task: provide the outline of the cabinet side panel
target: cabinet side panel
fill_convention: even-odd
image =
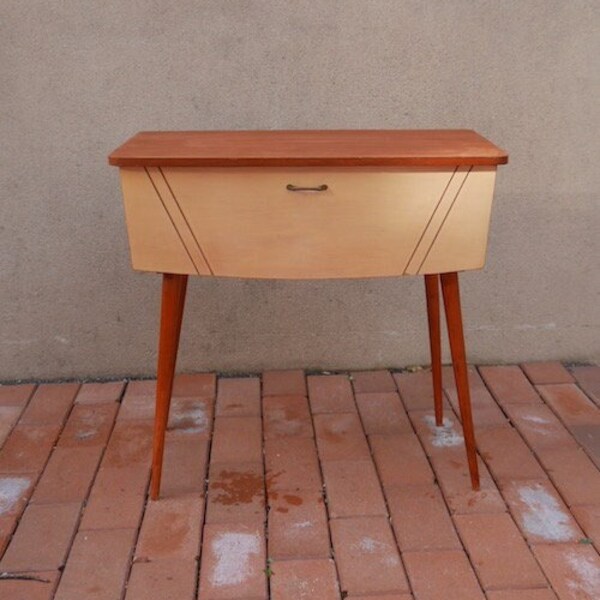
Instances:
[[[121,179],[132,264],[134,270],[186,274],[198,274],[184,245],[150,179],[144,168],[121,168]]]
[[[494,189],[496,169],[492,167],[475,167],[470,171],[461,189],[439,229],[429,251],[419,268],[417,273],[424,274],[479,269],[485,265],[490,218]]]

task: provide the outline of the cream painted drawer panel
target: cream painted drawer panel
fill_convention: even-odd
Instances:
[[[259,168],[149,168],[123,168],[123,185],[133,264],[136,269],[234,277],[299,279],[390,276],[480,268],[484,262],[495,171],[493,167],[462,167],[452,171],[429,168],[393,169],[341,168]],[[286,190],[288,184],[303,187],[327,186],[327,190],[318,192]],[[148,220],[160,219],[163,224],[148,227]]]

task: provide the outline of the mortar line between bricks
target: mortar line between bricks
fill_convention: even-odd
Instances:
[[[79,528],[81,523],[82,517],[86,507],[88,498],[103,460],[109,441],[114,429],[126,386],[124,385],[117,401],[119,408],[113,419],[111,426],[93,475],[85,495],[81,503],[78,516],[76,522],[73,533],[70,540],[65,558],[62,567],[58,571],[59,573],[56,580],[54,590],[52,596],[52,600],[56,597],[64,572],[69,559],[75,538],[79,532]],[[59,434],[55,440],[59,440],[76,404],[77,397],[81,391],[82,387],[80,383],[67,416],[64,421]],[[51,454],[54,452],[55,446]]]
[[[383,497],[387,515],[387,519],[398,553],[401,565],[405,575],[410,594],[413,598],[416,597],[413,587],[408,574],[408,570],[402,554],[397,536],[391,520],[391,515],[387,495],[384,487],[381,478],[372,449],[371,444],[370,437],[367,435],[363,420],[356,398],[356,393],[354,379],[350,377],[352,388],[352,396],[361,428],[366,439],[369,450],[371,461],[374,467],[381,492]],[[398,391],[398,398],[406,413],[407,412],[401,400],[400,395]],[[394,386],[397,388],[395,380],[391,374],[390,375],[394,381]]]
[[[41,478],[44,473],[50,459],[54,452],[57,442],[62,434],[67,421],[72,411],[75,404],[75,399],[81,388],[81,383],[79,386],[68,411],[64,418],[56,435],[44,463],[31,487],[31,493],[28,497],[20,513],[16,518],[12,531],[8,538],[4,551],[0,553],[0,561],[8,550],[20,523],[24,513],[30,504],[30,500],[34,493]],[[38,390],[40,386],[36,386],[29,398],[25,406],[21,412],[17,421],[11,431],[9,436],[7,436],[7,441],[20,421],[25,411],[35,394]],[[59,573],[54,590],[52,599],[58,586],[59,580],[62,575],[62,570],[58,569]],[[70,540],[69,551],[73,540],[74,535]]]
[[[128,585],[136,554],[137,546],[148,502],[148,493],[150,484],[150,480],[148,477],[144,490],[144,500],[141,513],[139,518],[132,545],[121,592],[120,600],[124,600],[127,593]],[[129,383],[128,381],[124,388],[119,402],[120,406],[114,421],[113,429],[116,424],[122,405],[122,400]],[[110,440],[110,435],[106,442],[105,452]]]
[[[209,434],[204,477],[203,496],[203,511],[201,522],[201,529],[199,537],[199,542],[196,563],[194,589],[194,593],[193,600],[199,599],[199,592],[201,564],[204,547],[206,520],[208,501],[210,468],[212,447],[214,436],[214,430],[216,418],[217,402],[219,387],[219,378],[215,373],[215,388],[213,402],[211,424]]]
[[[316,430],[314,422],[314,414],[312,409],[312,405],[310,401],[310,390],[308,386],[308,382],[305,374],[307,397],[313,435],[313,442],[316,450],[318,467],[321,481],[321,490],[326,516],[327,529],[329,541],[330,556],[333,561],[337,581],[338,589],[341,598],[342,588],[340,574],[336,558],[331,531],[331,520],[327,490],[324,477],[321,456],[317,442]]]
[[[12,433],[18,424],[22,416],[26,409],[29,405],[32,398],[39,387],[40,386],[36,384],[27,398],[17,418],[14,422],[9,431],[4,441],[0,446],[0,452],[2,451]]]
[[[439,490],[443,502],[450,519],[453,528],[459,542],[473,572],[477,582],[483,595],[488,598],[482,583],[472,562],[471,557],[459,533],[451,510],[445,494],[440,484],[437,472],[423,442],[417,432],[411,413],[407,408],[395,378],[394,381],[400,401],[404,409],[408,416],[408,420],[412,429],[413,433],[419,444],[434,476],[434,484]],[[449,411],[453,412],[451,406],[444,389],[443,392],[443,398],[450,407]],[[432,408],[433,406],[433,393],[431,394]]]
[[[520,431],[514,424],[508,413],[504,409],[487,383],[484,377],[480,376],[483,384],[493,400],[505,416],[509,424],[516,432],[519,437],[530,451],[535,460],[539,465],[545,475],[549,485],[563,502],[570,515],[582,530],[585,531],[576,519],[565,500],[541,462],[537,454]],[[533,545],[522,532],[518,524],[509,504],[506,500],[503,490],[496,479],[491,469],[487,469],[498,490],[501,497],[508,509],[507,512],[526,544],[533,558],[547,582],[549,588],[558,596],[546,572],[533,549]],[[487,467],[488,464],[482,454],[481,459]],[[535,387],[527,377],[528,384],[535,388]],[[545,404],[539,393],[538,394],[543,404]],[[479,369],[477,366],[476,371],[479,375]],[[522,371],[521,367],[518,368]]]
[[[271,584],[269,546],[269,529],[268,525],[270,508],[269,503],[268,490],[266,474],[265,434],[264,419],[264,402],[262,374],[259,377],[259,394],[260,400],[259,404],[261,428],[261,448],[263,475],[264,501],[264,524],[265,546],[265,573],[267,593],[267,598],[271,599]]]

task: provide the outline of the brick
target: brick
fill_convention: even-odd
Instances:
[[[212,416],[213,410],[212,401],[206,398],[186,397],[174,397],[171,402],[168,424],[168,430],[182,435],[195,434],[210,434],[212,427]]]
[[[411,411],[409,415],[417,434],[423,445],[426,453],[430,457],[435,455],[444,454],[450,449],[464,448],[464,439],[461,425],[452,413],[446,415],[441,426],[436,425],[434,413],[431,411]]]
[[[0,406],[0,447],[2,446],[21,415],[22,408],[18,406]]]
[[[566,448],[548,451],[542,455],[540,459],[553,482],[569,506],[587,504],[600,504],[600,473],[592,461],[588,458],[583,450]]]
[[[199,597],[203,600],[214,600],[242,598],[266,599],[267,595],[265,570],[266,566],[264,527],[239,524],[206,524],[204,531],[200,572]]]
[[[411,426],[403,406],[397,393],[389,392],[383,393],[361,393],[356,395],[356,400],[365,431],[368,435],[373,434],[395,434],[412,432]]]
[[[156,379],[149,379],[147,380],[131,380],[127,383],[127,387],[125,392],[125,396],[143,396],[150,397],[154,398],[156,394]]]
[[[574,379],[565,367],[559,362],[532,362],[522,364],[521,366],[530,381],[534,384],[550,384],[573,383]]]
[[[508,426],[492,428],[479,432],[477,443],[479,450],[494,478],[501,486],[503,482],[518,479],[532,479],[543,478],[545,475],[543,470],[516,430]]]
[[[459,448],[451,448],[446,450],[444,454],[439,454],[432,458],[432,463],[440,486],[452,514],[504,512],[507,508],[487,469],[480,459],[478,462],[480,478],[480,489],[476,491],[472,489],[465,451]]]
[[[356,411],[350,380],[346,375],[316,375],[307,377],[308,385],[308,390],[312,414],[344,412],[352,412]]]
[[[547,479],[538,481],[520,481],[510,483],[503,489],[503,493],[517,524],[523,533],[524,537],[531,543],[544,543],[577,541],[584,536],[558,494]]]
[[[370,443],[378,473],[386,493],[397,487],[403,488],[409,486],[414,486],[430,484],[434,482],[434,475],[424,452],[417,437],[411,433],[391,436],[381,435],[370,435]]]
[[[39,425],[62,424],[64,421],[72,405],[75,397],[79,389],[79,384],[41,384],[36,390],[21,418],[19,423],[30,425]]]
[[[92,383],[86,383],[82,384],[75,399],[76,404],[118,403],[122,396],[125,386],[126,381],[112,381],[114,382]]]
[[[573,436],[584,449],[596,466],[598,468],[600,468],[600,424],[593,425],[576,425],[571,427],[571,431]]]
[[[101,530],[79,532],[75,539],[69,558],[55,596],[55,600],[108,600],[120,599],[124,586],[135,537],[135,530],[123,529]]]
[[[195,558],[198,554],[204,508],[204,501],[191,495],[177,498],[170,498],[157,501],[150,501],[147,505],[139,535],[136,551],[136,559],[142,558],[152,560]]]
[[[70,448],[55,448],[32,497],[32,502],[41,504],[58,503],[83,502],[87,495],[89,490],[102,454],[102,447]]]
[[[370,460],[370,453],[368,443],[362,427],[361,421],[356,413],[338,413],[334,414],[327,414],[315,415],[314,422],[320,461],[353,460]]]
[[[206,518],[206,523],[229,523],[254,521],[258,523],[265,522],[265,481],[262,463],[210,463]]]
[[[313,437],[313,431],[312,422],[307,397],[300,395],[294,396],[273,396],[264,398],[263,403],[264,435],[265,439],[294,436]]]
[[[275,561],[272,566],[273,574],[271,578],[271,600],[311,600],[315,599],[324,600],[338,600],[340,596],[335,567],[333,560],[323,559],[311,559],[313,560]]]
[[[0,474],[0,518],[20,515],[31,494],[35,482],[33,477],[29,474],[14,474]]]
[[[48,458],[59,432],[59,426],[52,425],[46,426],[26,426],[18,424],[11,433],[0,453],[0,473],[36,473],[42,470]]]
[[[401,551],[434,550],[461,549],[461,545],[449,514],[438,487],[431,484],[424,486],[400,488],[385,492],[391,516],[392,523],[398,542]]]
[[[543,589],[535,589],[513,590],[491,591],[487,592],[487,596],[488,600],[556,600],[557,598],[555,594],[548,588]]]
[[[576,506],[571,509],[573,515],[585,533],[586,537],[592,539],[594,543],[597,547],[600,546],[600,505],[594,506]]]
[[[281,371],[265,371],[262,375],[262,386],[263,396],[280,395],[307,395],[305,376],[303,370],[283,370]]]
[[[600,597],[600,559],[593,548],[585,545],[556,544],[534,546],[533,550],[557,595],[561,598],[571,598],[579,600],[594,600]]]
[[[368,461],[337,461],[322,463],[329,513],[331,518],[356,516],[386,515],[387,513],[378,478],[372,462]]]
[[[469,562],[464,552],[456,550],[448,551],[410,552],[402,554],[415,597],[424,600],[484,600],[484,596]]]
[[[348,600],[412,600],[412,596],[410,594],[394,593],[389,594],[365,595],[351,595],[347,596]]]
[[[213,373],[195,373],[193,374],[176,374],[174,381],[172,393],[173,397],[214,398],[216,393],[216,375]]]
[[[4,517],[0,516],[0,556],[2,556],[11,538],[13,531],[15,528],[17,520],[17,516],[8,516]]]
[[[339,571],[342,591],[350,593],[408,592],[408,585],[406,577],[387,517],[361,517],[347,519],[338,519],[331,522],[332,541]]]
[[[511,588],[544,586],[546,581],[530,551],[511,517],[505,513],[498,514],[482,514],[456,515],[455,522],[460,535],[481,583],[485,589]]]
[[[173,436],[171,432],[167,432],[163,464],[161,490],[161,498],[178,497],[185,494],[201,495],[204,491],[208,457],[208,438],[203,435]]]
[[[142,421],[153,421],[155,413],[155,400],[154,396],[146,395],[139,395],[129,394],[129,388],[125,394],[121,403],[117,419],[119,421],[127,420]]]
[[[473,421],[477,429],[500,426],[507,424],[506,417],[490,393],[479,373],[474,367],[468,366],[470,399],[472,408]],[[458,416],[461,417],[457,391],[455,385],[453,369],[449,367],[443,367],[444,386],[451,405]]]
[[[495,407],[497,408],[497,405],[476,368],[469,364],[468,369],[469,388],[471,403],[474,410]],[[458,397],[455,382],[453,367],[446,365],[443,369],[443,386],[449,399],[450,403],[458,413]]]
[[[75,405],[71,412],[58,442],[58,447],[104,446],[108,440],[118,408],[118,403],[92,404],[85,403],[80,405]]]
[[[5,580],[0,580],[0,598],[4,598],[8,600],[52,600],[59,575],[58,571],[27,572],[27,577],[36,577],[35,581],[9,579]]]
[[[222,418],[218,417],[215,421],[211,455],[211,462],[262,462],[262,429],[260,417],[232,417]]]
[[[394,373],[393,377],[400,393],[401,398],[406,409],[410,411],[415,410],[432,410],[434,405],[432,375],[430,371],[419,371],[412,373]],[[444,407],[447,409],[449,405],[445,396],[443,399]]]
[[[55,570],[62,566],[74,535],[81,506],[77,503],[72,504],[32,505],[27,507],[14,535],[0,564],[0,571],[48,571]],[[43,532],[43,543],[41,541],[40,532]]]
[[[600,425],[600,411],[596,405],[574,384],[555,384],[553,385],[539,385],[537,388],[543,398],[554,410],[565,424],[568,428],[578,425]]]
[[[148,562],[134,562],[127,585],[125,600],[190,600],[194,597],[197,567],[197,561],[193,558],[182,560],[164,560]]]
[[[268,531],[269,547],[269,556],[274,559],[291,559],[330,558],[330,545],[326,511],[322,495],[314,492],[298,491],[293,490],[272,493],[269,497]]]
[[[218,388],[216,404],[216,416],[254,416],[261,417],[260,394],[260,379],[256,377],[248,377],[246,378],[220,378],[218,381]]]
[[[485,366],[479,367],[479,372],[497,402],[503,406],[514,404],[540,404],[540,399],[535,389],[519,367],[511,365],[512,366]]]
[[[0,384],[0,406],[15,406],[23,408],[29,400],[34,392],[36,387],[35,384],[26,384],[8,385]]]
[[[578,384],[592,401],[593,401],[598,405],[600,405],[600,366],[578,366],[571,369],[572,373]]]
[[[109,440],[103,461],[103,466],[108,467],[127,467],[137,464],[144,464],[150,461],[153,424],[146,421],[133,421],[117,421]]]
[[[535,405],[531,404],[525,405],[516,404],[507,406],[507,411],[512,422],[534,451],[539,453],[545,450],[576,446],[575,442],[565,427],[548,407],[542,403]]]
[[[80,530],[91,529],[137,529],[140,522],[145,502],[145,494],[149,479],[149,467],[139,466],[127,468],[100,468],[95,480],[81,520]]]
[[[266,481],[269,494],[279,491],[302,490],[320,492],[322,488],[322,483],[316,448],[314,440],[310,438],[293,438],[281,438],[265,441],[265,453]]]
[[[389,371],[385,370],[380,370],[376,371],[358,371],[350,373],[355,393],[386,392],[396,392],[396,386],[393,378]]]

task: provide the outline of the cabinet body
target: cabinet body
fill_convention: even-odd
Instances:
[[[480,268],[484,266],[496,170],[495,165],[458,165],[447,167],[245,167],[145,166],[121,167],[121,178],[133,268],[141,271],[248,278],[291,279],[360,278],[453,272]]]

